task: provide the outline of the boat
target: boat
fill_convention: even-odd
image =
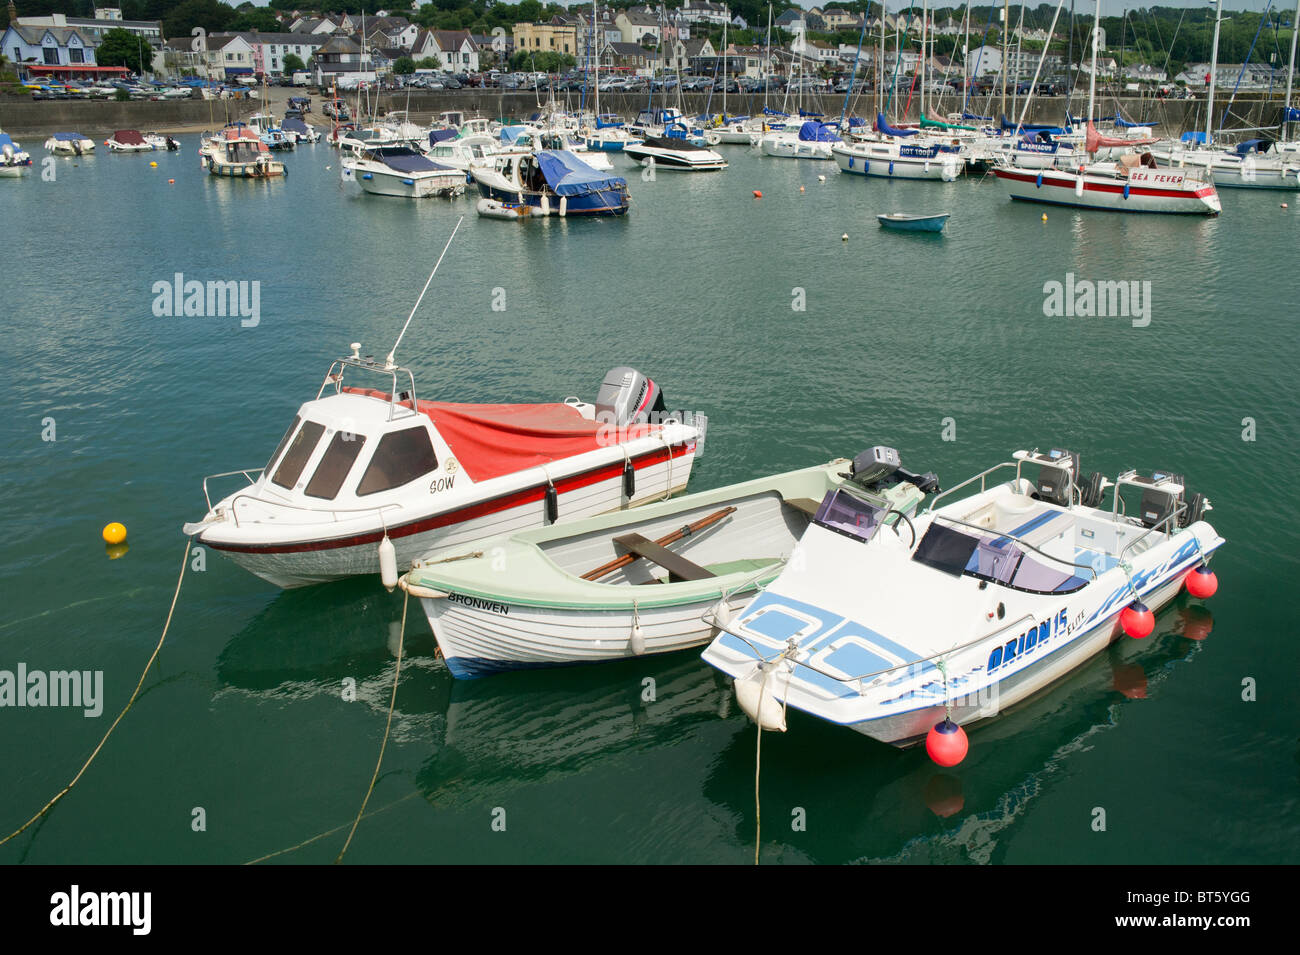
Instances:
[[[921,215],[898,213],[877,215],[878,221],[882,227],[895,231],[940,233],[944,228],[950,214],[946,213],[926,215]]]
[[[483,198],[516,206],[528,206],[539,210],[541,215],[580,216],[624,215],[630,207],[626,179],[595,170],[568,150],[539,150],[535,152],[512,153],[493,158],[493,165],[472,165],[471,172]]]
[[[343,181],[357,184],[367,193],[391,197],[418,198],[434,196],[457,196],[465,193],[465,174],[456,168],[436,163],[408,145],[378,145],[363,149],[355,154],[345,154],[341,159],[341,174]]]
[[[316,397],[303,404],[264,468],[243,469],[203,478],[206,514],[183,531],[278,587],[289,588],[381,571],[384,542],[400,567],[438,548],[461,546],[493,534],[588,516],[657,499],[685,489],[703,431],[666,412],[658,385],[629,368],[616,368],[607,375],[593,404],[574,398],[543,404],[458,404],[417,399],[412,371],[386,360],[363,356],[355,342],[350,355],[333,361]],[[241,479],[244,485],[213,504],[208,486],[217,479]],[[386,390],[344,383],[353,378],[380,379]]]
[[[599,116],[594,129],[586,129],[583,134],[583,140],[588,150],[602,152],[623,152],[628,145],[638,145],[642,139],[628,132],[620,118],[612,115]]]
[[[833,146],[842,143],[841,138],[825,124],[815,120],[809,120],[802,123],[797,130],[789,128],[767,132],[760,137],[758,145],[764,155],[780,158],[793,158],[823,160],[831,159]]]
[[[915,129],[894,127],[888,124],[883,113],[877,115],[875,133],[855,136],[847,141],[838,141],[832,144],[830,154],[842,172],[858,175],[888,178],[954,181],[964,170],[966,162],[962,146],[956,142],[948,144],[923,136]]]
[[[0,177],[16,178],[24,174],[33,165],[30,155],[22,150],[21,146],[13,141],[8,134],[0,132]]]
[[[398,585],[420,599],[451,675],[464,680],[507,670],[601,662],[699,647],[716,635],[713,618],[726,619],[778,576],[823,499],[838,488],[849,488],[884,511],[912,516],[928,490],[938,486],[931,474],[884,485],[866,484],[864,470],[889,451],[882,448],[860,455],[856,462],[844,459],[575,522],[522,531],[478,542],[470,555],[445,550],[415,564]]]
[[[255,132],[241,123],[223,128],[206,141],[200,151],[200,166],[214,176],[233,178],[277,178],[285,175],[286,167],[282,161],[273,159],[267,146]]]
[[[104,143],[112,152],[138,152],[155,151],[161,147],[165,149],[165,143],[160,144],[156,139],[148,139],[137,130],[118,130]]]
[[[256,113],[248,117],[247,122],[248,127],[253,130],[271,151],[280,151],[293,150],[298,140],[296,133],[291,133],[275,122],[274,117],[269,114]]]
[[[55,132],[44,144],[46,150],[54,155],[73,156],[80,156],[94,151],[95,144],[93,140],[78,132]]]
[[[281,124],[285,134],[294,136],[298,144],[306,143],[313,144],[319,142],[321,135],[320,131],[306,122],[301,116],[287,116]]]
[[[526,203],[510,203],[483,197],[477,200],[475,208],[478,215],[487,218],[493,218],[511,220],[525,220],[532,217],[545,215],[539,208],[527,205]]]
[[[841,492],[814,519],[782,573],[726,626],[704,653],[704,660],[733,678],[741,706],[765,728],[785,729],[785,706],[901,748],[985,719],[1049,686],[1127,633],[1140,639],[1153,631],[1156,613],[1184,588],[1204,598],[1218,588],[1207,563],[1224,541],[1204,518],[1211,506],[1203,494],[1189,493],[1182,475],[1125,471],[1111,483],[1095,472],[1084,478],[1078,453],[1054,448],[1050,452],[1025,451],[931,498],[922,514],[885,528],[879,508]],[[1107,488],[1114,494],[1110,508],[1103,505]]]
[[[722,155],[704,145],[697,145],[688,138],[686,126],[679,122],[672,122],[666,128],[663,136],[646,135],[640,143],[624,145],[623,155],[644,166],[673,170],[698,171],[719,171],[727,168],[728,163]]]
[[[1275,142],[1260,137],[1241,141],[1232,147],[1219,149],[1190,146],[1180,143],[1153,147],[1151,151],[1156,159],[1175,169],[1192,169],[1199,176],[1209,179],[1216,187],[1292,191],[1300,190],[1300,153],[1278,150]]]

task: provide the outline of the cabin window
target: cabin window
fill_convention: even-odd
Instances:
[[[386,434],[380,441],[358,487],[357,494],[361,496],[380,492],[404,485],[435,469],[437,462],[427,430],[422,426]]]
[[[365,436],[340,430],[335,434],[305,490],[305,495],[328,500],[335,498],[366,440]]]
[[[284,434],[268,462],[264,470],[269,472],[285,448],[301,422],[301,416],[295,416],[294,420]]]
[[[274,483],[286,489],[292,489],[300,476],[324,432],[324,426],[318,423],[307,421],[302,427],[291,442],[273,478]]]

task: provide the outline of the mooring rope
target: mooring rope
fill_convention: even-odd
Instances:
[[[163,645],[171,623],[189,560],[192,538],[186,538],[181,569],[167,617],[159,640],[150,657],[129,700],[105,733],[103,737],[72,780],[29,820],[9,835],[0,840],[1,846],[20,834],[44,815],[75,786],[104,746],[109,737],[136,700],[147,676]]]
[[[254,865],[278,856],[294,851],[347,828],[347,824],[342,824],[288,847],[269,853],[244,863],[244,865]],[[399,804],[421,794],[417,791],[413,791],[376,810],[365,814],[364,818],[368,818],[382,813]]]
[[[409,601],[409,594],[404,590],[403,608],[395,672],[385,731],[378,758],[371,781],[356,817],[346,840],[335,860],[335,864],[340,863],[350,844],[378,779],[391,729],[391,725],[403,655],[405,626]]]

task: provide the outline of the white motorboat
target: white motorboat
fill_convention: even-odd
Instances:
[[[434,162],[412,147],[400,145],[377,145],[363,149],[355,154],[346,154],[341,158],[342,181],[354,183],[370,194],[406,198],[419,198],[435,196],[458,196],[465,192],[465,175],[461,170]]]
[[[476,207],[480,215],[491,217],[530,216],[620,216],[626,214],[630,205],[626,178],[606,174],[587,165],[583,158],[564,150],[537,150],[492,157],[491,165],[471,166],[472,176],[483,200]]]
[[[0,131],[0,176],[10,178],[17,178],[24,174],[32,165],[31,157],[16,143],[6,134]]]
[[[832,159],[832,148],[843,142],[837,134],[823,123],[811,120],[803,123],[796,129],[792,127],[765,133],[759,138],[758,145],[764,155],[780,158],[827,160]]]
[[[703,617],[737,610],[780,573],[826,491],[854,481],[854,467],[846,458],[829,463],[649,504],[632,512],[612,513],[552,527],[530,529],[479,543],[471,555],[451,553],[415,565],[399,585],[420,599],[450,672],[459,679],[514,669],[592,663],[681,650],[704,644],[718,632]],[[878,506],[911,516],[924,497],[928,475],[865,491]],[[499,572],[504,561],[511,574]]]
[[[662,498],[687,486],[702,431],[666,413],[658,386],[631,369],[618,368],[608,374],[593,405],[574,398],[548,404],[454,404],[417,399],[412,372],[393,363],[362,356],[356,343],[351,355],[333,362],[315,398],[303,404],[265,468],[249,468],[203,479],[207,513],[183,531],[271,583],[288,588],[384,570],[381,557],[385,547],[401,568],[435,550],[464,544],[495,534],[579,518]],[[244,486],[213,504],[208,487],[215,478],[241,478]],[[385,391],[345,384],[345,377],[377,376],[388,385]]]
[[[246,121],[249,128],[254,131],[267,146],[269,150],[276,151],[292,150],[298,141],[297,134],[284,130],[271,114],[253,113]]]
[[[267,146],[255,132],[242,124],[236,124],[224,128],[205,140],[200,150],[200,164],[213,176],[225,178],[245,178],[266,179],[283,177],[286,171],[284,163],[272,157]]]
[[[95,141],[78,132],[55,132],[44,144],[46,150],[54,155],[71,156],[80,156],[94,151]]]
[[[663,136],[646,135],[640,143],[625,145],[623,155],[644,166],[653,166],[657,169],[695,171],[718,171],[727,168],[728,163],[722,155],[704,145],[699,145],[688,139],[686,127],[680,123],[669,124]]]
[[[706,661],[734,678],[740,705],[765,728],[785,729],[784,706],[802,711],[898,747],[918,743],[931,734],[965,736],[957,727],[983,720],[1043,689],[1127,633],[1140,639],[1154,630],[1154,614],[1186,587],[1193,596],[1208,597],[1218,586],[1206,563],[1224,541],[1203,517],[1210,505],[1203,495],[1188,493],[1178,474],[1123,472],[1112,485],[1096,474],[1083,479],[1077,454],[1055,450],[1049,453],[1023,452],[932,499],[919,518],[889,520],[880,507],[841,487],[828,495],[781,575],[734,618],[703,654]],[[990,474],[1009,467],[1015,477],[989,487]],[[970,495],[939,507],[940,501],[959,490]],[[1113,505],[1103,507],[1105,489],[1113,489]],[[964,741],[950,764],[964,756]]]
[[[137,130],[117,130],[106,142],[106,146],[113,152],[121,152],[125,153],[155,151],[161,148],[165,148],[165,143],[160,144],[157,137],[152,136],[147,138]]]

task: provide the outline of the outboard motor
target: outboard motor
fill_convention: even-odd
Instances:
[[[608,371],[598,391],[595,403],[597,421],[621,427],[664,420],[666,408],[662,391],[654,382],[635,369],[625,366],[621,366]]]
[[[896,449],[885,446],[875,446],[854,457],[850,471],[845,476],[866,490],[878,491],[905,482],[913,484],[924,494],[934,493],[940,490],[937,476],[932,472],[918,474],[901,467],[899,455]]]

